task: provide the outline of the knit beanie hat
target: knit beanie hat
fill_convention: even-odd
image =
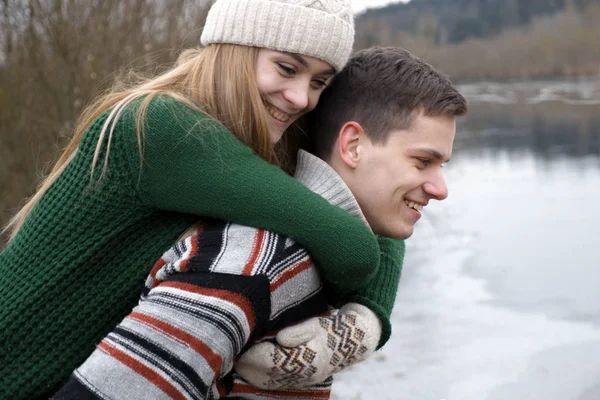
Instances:
[[[258,47],[310,56],[326,61],[339,71],[344,67],[351,53],[354,37],[353,17],[350,0],[217,0],[209,11],[200,41],[204,46],[214,43],[226,43]]]

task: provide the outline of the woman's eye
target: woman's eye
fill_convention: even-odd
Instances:
[[[318,79],[320,80],[313,80],[313,86],[315,86],[317,88],[325,88],[327,86],[327,82],[326,80],[322,80]]]
[[[426,167],[430,164],[431,161],[429,159],[425,159],[421,158],[419,160],[425,168]]]
[[[288,75],[292,75],[295,74],[295,70],[292,68],[284,64],[278,63],[277,64],[278,66],[281,71]]]

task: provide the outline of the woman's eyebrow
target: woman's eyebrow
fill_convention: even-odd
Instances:
[[[301,56],[297,54],[293,53],[285,52],[281,52],[293,58],[302,65],[302,66],[307,67],[309,66],[307,61]]]
[[[291,57],[297,61],[299,63],[306,68],[310,67],[309,66],[309,65],[305,58],[298,54],[286,52],[281,52]],[[332,68],[323,71],[322,74],[328,74],[335,75],[336,71],[336,70]]]

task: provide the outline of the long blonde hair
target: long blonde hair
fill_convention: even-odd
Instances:
[[[256,83],[256,61],[259,49],[254,47],[241,46],[228,44],[213,44],[201,49],[191,49],[183,51],[173,68],[151,79],[138,80],[126,84],[120,83],[91,103],[84,111],[78,121],[73,138],[35,194],[9,222],[2,232],[10,231],[10,240],[12,240],[33,208],[74,158],[83,135],[91,123],[107,110],[112,109],[100,133],[90,173],[90,183],[98,163],[98,156],[103,143],[107,140],[107,150],[99,179],[102,179],[106,171],[111,141],[115,125],[123,111],[133,100],[143,98],[136,115],[137,139],[142,161],[143,157],[145,115],[148,106],[153,97],[159,94],[170,96],[191,108],[204,113],[217,120],[240,140],[268,162],[277,164],[277,158],[269,132],[266,117],[266,110]]]

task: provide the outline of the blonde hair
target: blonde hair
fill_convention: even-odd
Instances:
[[[111,142],[115,126],[125,108],[137,99],[143,98],[136,114],[137,137],[141,163],[143,158],[145,115],[147,108],[153,97],[159,94],[167,95],[196,110],[204,113],[218,121],[242,142],[251,148],[261,157],[271,163],[277,164],[277,159],[269,133],[264,103],[256,83],[256,61],[259,49],[254,47],[225,44],[213,44],[201,49],[191,49],[183,51],[173,68],[153,78],[126,84],[116,84],[112,89],[92,102],[84,111],[78,121],[73,138],[35,194],[9,222],[2,232],[10,231],[10,240],[12,240],[33,208],[74,158],[83,134],[93,121],[108,110],[112,109],[101,130],[93,160],[90,175],[91,183],[98,163],[98,155],[107,135],[107,148],[101,173],[98,180],[102,179],[106,171]]]

